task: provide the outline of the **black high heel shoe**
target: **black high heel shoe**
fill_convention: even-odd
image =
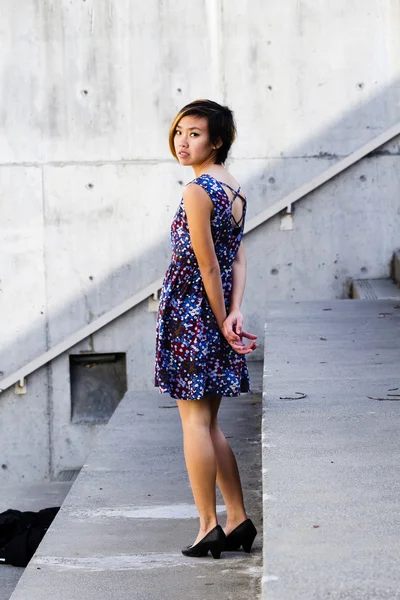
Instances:
[[[201,540],[193,546],[188,546],[181,551],[186,556],[199,557],[203,557],[207,555],[210,550],[214,559],[219,559],[222,551],[225,549],[226,543],[226,536],[220,525],[218,525],[213,529]]]
[[[227,536],[226,537],[226,545],[225,550],[230,551],[238,550],[242,545],[244,552],[250,553],[253,542],[257,534],[257,531],[254,525],[250,519],[246,519]]]

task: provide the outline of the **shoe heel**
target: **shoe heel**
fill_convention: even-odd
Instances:
[[[219,548],[215,548],[214,546],[214,548],[210,548],[211,553],[214,559],[220,559],[221,554],[221,550]]]
[[[251,550],[256,534],[252,534],[251,537],[250,537],[243,542],[242,545],[244,552],[249,553],[251,552]]]

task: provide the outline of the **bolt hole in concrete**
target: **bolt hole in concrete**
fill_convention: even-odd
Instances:
[[[77,424],[87,423],[92,424],[107,422],[127,390],[126,359],[126,353],[109,353],[101,354],[69,355],[70,367],[71,395],[71,422]]]

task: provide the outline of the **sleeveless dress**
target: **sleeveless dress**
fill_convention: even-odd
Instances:
[[[169,393],[172,398],[191,400],[201,399],[208,394],[217,394],[223,396],[237,396],[242,392],[248,392],[250,388],[248,371],[245,356],[237,353],[227,342],[220,331],[208,301],[190,238],[187,219],[182,198],[171,226],[172,257],[163,282],[157,319],[156,332],[155,384],[162,393]],[[211,232],[220,269],[226,309],[229,309],[232,286],[232,266],[242,240],[246,209],[246,200],[239,193],[241,189],[235,190],[206,173],[189,182],[200,185],[208,194],[212,201],[214,209],[211,216]],[[243,215],[239,222],[235,221],[230,209],[237,195],[243,199]],[[224,187],[231,189],[234,193],[233,200],[230,199]]]

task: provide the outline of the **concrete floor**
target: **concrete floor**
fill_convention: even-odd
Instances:
[[[335,300],[337,301],[268,304],[264,374],[263,457],[264,499],[264,565],[263,596],[264,600],[400,600],[399,544],[400,536],[400,397],[389,394],[400,394],[400,304],[395,301],[380,301]]]
[[[260,597],[262,566],[261,416],[261,383],[262,363],[249,363],[253,381],[253,393],[223,400],[220,412],[220,422],[236,454],[241,474],[247,510],[259,531],[252,554],[248,555],[242,551],[223,554],[220,561],[211,557],[196,559],[182,556],[180,549],[194,541],[198,530],[198,519],[184,465],[180,419],[175,401],[155,390],[151,392],[128,392],[104,430],[100,433],[96,449],[92,452],[36,554],[26,569],[12,596],[12,600],[50,600],[130,599],[172,600],[201,599],[237,600]],[[218,513],[224,526],[224,509],[222,498],[218,496]]]

